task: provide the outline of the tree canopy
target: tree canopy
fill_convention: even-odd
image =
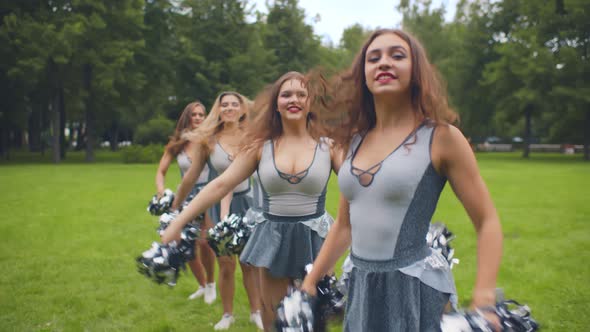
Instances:
[[[55,163],[66,157],[67,148],[86,149],[87,161],[93,161],[93,151],[99,141],[108,141],[114,150],[120,140],[132,140],[136,131],[151,120],[167,119],[174,122],[186,104],[198,99],[209,108],[220,91],[235,90],[251,98],[284,72],[295,70],[304,72],[319,66],[332,75],[347,68],[372,29],[351,21],[336,45],[324,45],[306,20],[307,14],[296,0],[268,0],[266,11],[255,11],[247,0],[127,0],[113,1],[69,0],[29,0],[0,3],[0,155],[7,156],[9,149],[27,144],[31,151],[51,150]],[[590,42],[590,2],[571,0],[497,0],[459,1],[453,21],[445,20],[445,7],[435,7],[430,0],[403,0],[396,9],[404,15],[400,26],[417,36],[425,46],[431,60],[446,80],[452,105],[461,115],[461,128],[466,135],[477,141],[489,136],[524,137],[526,142],[585,144],[587,160],[590,141],[590,98],[588,49]],[[524,156],[529,154],[525,143]]]

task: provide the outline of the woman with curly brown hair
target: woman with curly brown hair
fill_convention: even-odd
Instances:
[[[344,325],[344,331],[439,331],[443,309],[451,294],[456,292],[449,266],[440,254],[428,248],[425,237],[442,189],[448,180],[474,224],[478,238],[478,268],[472,303],[475,308],[495,305],[495,289],[502,248],[502,234],[498,216],[486,186],[480,175],[475,158],[466,139],[453,124],[457,116],[450,110],[444,88],[420,43],[407,33],[399,30],[383,29],[373,33],[357,55],[350,72],[343,76],[333,98],[334,110],[343,111],[339,117],[347,121],[332,137],[348,151],[338,176],[341,195],[338,216],[310,273],[303,282],[302,290],[314,295],[316,283],[351,245],[352,271]]]

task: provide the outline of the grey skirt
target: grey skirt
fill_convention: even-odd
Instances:
[[[238,193],[234,193],[231,203],[230,208],[230,214],[235,214],[242,217],[246,214],[252,203],[252,198],[248,194],[249,191],[250,190]],[[221,221],[220,210],[220,203],[215,203],[208,211],[213,224],[217,224]]]
[[[405,331],[412,332],[420,332],[441,331],[440,324],[443,311],[454,289],[448,292],[435,289],[423,282],[419,278],[403,272],[398,269],[383,269],[379,267],[379,262],[366,261],[361,262],[353,257],[354,268],[351,273],[344,325],[344,331],[351,332],[361,331],[382,332]]]
[[[240,257],[241,262],[255,266],[267,268],[273,277],[280,278],[300,279],[304,277],[305,266],[312,263],[318,255],[324,240],[325,234],[314,229],[313,225],[325,225],[321,228],[329,228],[333,221],[329,214],[325,213],[319,216],[305,217],[280,217],[264,214],[265,220],[257,224]]]

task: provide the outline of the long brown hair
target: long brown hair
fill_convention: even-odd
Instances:
[[[406,42],[410,48],[412,66],[410,86],[411,102],[418,121],[428,119],[436,124],[443,123],[454,123],[458,120],[458,116],[449,106],[447,93],[443,81],[435,67],[430,63],[423,47],[419,41],[410,34],[398,29],[381,29],[372,33],[356,56],[350,68],[336,78],[333,90],[335,94],[330,106],[332,113],[337,112],[342,124],[333,130],[332,135],[336,142],[347,148],[354,134],[363,133],[375,127],[376,123],[376,116],[373,97],[366,84],[365,70],[366,54],[369,45],[378,37],[384,34],[395,34]]]
[[[249,124],[247,134],[247,138],[242,146],[248,149],[261,146],[266,140],[273,140],[279,137],[283,134],[283,127],[280,115],[277,102],[281,87],[286,82],[290,80],[299,80],[308,91],[308,102],[309,112],[307,116],[307,127],[308,131],[313,138],[318,141],[324,132],[318,120],[321,109],[326,108],[325,98],[327,86],[322,75],[314,72],[307,75],[298,72],[292,71],[284,74],[272,84],[266,87],[255,99],[252,109],[252,115],[253,119]]]
[[[199,127],[195,130],[184,134],[182,138],[196,142],[208,153],[210,152],[212,139],[223,129],[224,123],[221,119],[221,100],[228,95],[233,95],[239,100],[242,111],[242,114],[239,119],[239,130],[243,130],[247,121],[250,110],[251,101],[243,95],[233,91],[227,91],[219,94],[216,99],[207,117]]]
[[[181,136],[186,133],[192,131],[191,120],[191,114],[193,110],[197,107],[201,107],[206,115],[206,110],[204,105],[199,101],[193,101],[186,106],[180,116],[177,122],[175,130],[172,136],[169,137],[169,141],[165,148],[168,152],[174,156],[178,155],[184,148],[187,142],[188,141]]]

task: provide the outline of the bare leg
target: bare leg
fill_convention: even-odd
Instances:
[[[198,282],[202,287],[205,287],[206,283],[205,273],[205,269],[200,259],[198,251],[198,245],[196,241],[195,243],[194,249],[195,251],[195,255],[194,259],[188,262],[188,264],[194,276]]]
[[[204,266],[206,275],[206,283],[210,284],[215,282],[215,254],[211,248],[206,241],[207,235],[208,230],[213,227],[212,222],[210,218],[208,213],[205,213],[205,217],[201,229],[201,235],[197,242],[199,246],[200,250],[200,254],[202,265]]]
[[[250,311],[253,313],[257,311],[261,310],[261,298],[260,294],[258,273],[256,267],[246,264],[240,263],[241,268],[243,277],[243,284],[247,294],[250,305]]]
[[[222,256],[218,257],[219,269],[219,277],[218,281],[224,313],[233,314],[233,301],[235,290],[235,277],[236,261],[234,256]]]
[[[287,294],[288,286],[290,282],[290,278],[276,278],[271,275],[266,268],[261,268],[257,268],[259,277],[259,283],[262,301],[262,317],[265,331],[272,331],[274,328],[274,323],[276,315],[276,308],[280,302],[285,296]]]

